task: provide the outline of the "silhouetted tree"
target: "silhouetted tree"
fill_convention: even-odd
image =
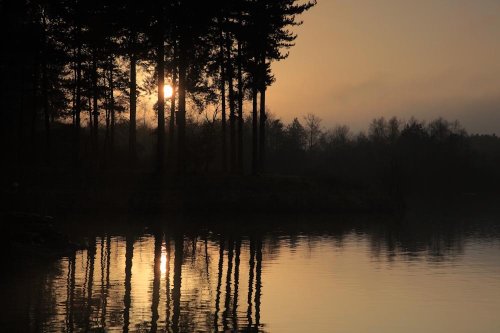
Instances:
[[[309,113],[304,118],[306,125],[306,131],[308,139],[308,149],[312,151],[313,148],[317,143],[321,135],[321,119],[313,114]]]

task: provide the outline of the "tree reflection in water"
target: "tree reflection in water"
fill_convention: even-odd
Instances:
[[[134,241],[131,236],[127,236],[125,240],[126,251],[125,256],[125,284],[124,282],[125,288],[124,297],[123,304],[124,302],[123,319],[123,332],[125,333],[129,331],[130,319],[131,294],[132,262],[133,261]]]
[[[231,330],[242,332],[262,332],[268,330],[269,313],[262,313],[262,304],[271,301],[266,299],[266,283],[272,282],[266,272],[268,265],[279,258],[284,249],[291,254],[300,249],[302,256],[326,244],[334,249],[348,247],[353,241],[365,243],[369,260],[377,262],[409,261],[415,258],[425,258],[430,262],[450,262],[463,255],[468,232],[454,228],[426,231],[422,229],[408,231],[408,227],[391,225],[390,228],[366,227],[362,231],[339,227],[305,232],[298,231],[257,233],[209,232],[194,235],[178,230],[174,231],[155,229],[151,234],[129,233],[123,235],[104,235],[88,237],[89,246],[87,250],[77,252],[52,264],[51,269],[36,271],[31,280],[25,281],[28,295],[20,309],[24,309],[24,322],[19,321],[31,331],[49,330],[70,332],[118,329],[124,332],[146,331],[153,332],[217,332]],[[282,276],[283,282],[292,276]]]

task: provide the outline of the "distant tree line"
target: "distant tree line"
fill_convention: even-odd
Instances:
[[[469,135],[458,121],[450,122],[441,118],[428,122],[420,121],[413,118],[406,121],[394,117],[389,119],[381,118],[374,119],[370,124],[367,132],[354,133],[346,126],[336,126],[330,129],[323,129],[320,118],[310,113],[301,120],[295,119],[288,126],[278,119],[271,119],[268,124],[269,142],[269,171],[280,174],[316,177],[333,182],[337,185],[349,188],[362,187],[372,187],[384,190],[396,196],[416,192],[433,192],[438,191],[473,194],[479,191],[495,191],[500,183],[500,138],[495,135]]]
[[[183,174],[191,161],[186,134],[189,110],[214,110],[213,121],[218,133],[213,142],[220,148],[219,169],[238,174],[244,172],[244,116],[251,114],[251,173],[263,172],[266,158],[266,89],[274,80],[270,65],[274,61],[285,59],[297,36],[289,28],[301,24],[298,16],[315,5],[316,1],[280,0],[220,0],[210,1],[176,0],[121,1],[115,0],[0,0],[0,40],[2,47],[0,54],[0,100],[2,135],[6,156],[20,165],[31,164],[36,155],[42,153],[45,162],[54,163],[54,154],[60,153],[61,145],[66,145],[75,167],[90,162],[97,164],[114,159],[117,138],[118,114],[128,112],[128,131],[120,139],[126,135],[128,143],[128,165],[134,165],[140,152],[137,140],[137,99],[144,89],[158,94],[155,108],[157,123],[155,133],[156,167],[162,171],[165,164]],[[173,96],[166,102],[163,86],[167,83],[174,87]],[[146,74],[145,84],[141,87],[138,72]]]
[[[266,89],[274,80],[270,63],[286,58],[297,36],[289,29],[301,23],[300,16],[317,2],[290,0],[174,1],[60,0],[0,0],[0,91],[2,167],[10,178],[36,166],[77,174],[83,168],[150,168],[195,174],[250,174],[266,173],[296,176],[321,177],[339,185],[383,187],[395,194],[414,189],[434,188],[473,190],[479,187],[493,188],[500,183],[500,139],[494,135],[470,135],[457,123],[439,119],[427,123],[413,119],[374,119],[366,133],[353,133],[346,125],[325,129],[320,119],[312,113],[286,124],[266,111]],[[147,126],[138,122],[138,107],[141,97],[154,94],[156,124]],[[173,96],[166,100],[163,87],[167,83],[173,87]]]

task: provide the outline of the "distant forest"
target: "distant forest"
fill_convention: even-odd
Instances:
[[[307,115],[288,124],[266,111],[266,91],[274,80],[270,63],[286,59],[297,37],[292,28],[301,24],[300,15],[313,7],[317,1],[278,0],[178,1],[0,0],[1,45],[0,78],[0,103],[4,180],[11,182],[34,170],[50,170],[52,177],[62,174],[76,174],[90,170],[145,170],[171,175],[274,175],[317,178],[340,187],[355,188],[375,187],[396,195],[416,190],[495,191],[500,182],[500,139],[494,135],[470,135],[459,123],[439,119],[428,122],[378,118],[372,121],[367,132],[352,133],[346,125],[326,129],[311,109]],[[149,94],[155,94],[155,126],[138,121],[138,99]],[[172,96],[165,96],[165,84],[173,87]]]

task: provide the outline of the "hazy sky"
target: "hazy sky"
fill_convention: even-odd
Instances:
[[[500,133],[500,0],[318,0],[318,5],[302,17],[305,24],[297,29],[299,36],[288,60],[272,65],[278,81],[269,89],[268,106],[271,112],[287,121],[310,112],[322,117],[324,127],[339,123],[350,125],[354,130],[365,129],[372,118],[379,116],[389,117],[395,115],[406,119],[412,116],[423,119],[431,119],[441,116],[451,120],[459,119],[470,132]]]

